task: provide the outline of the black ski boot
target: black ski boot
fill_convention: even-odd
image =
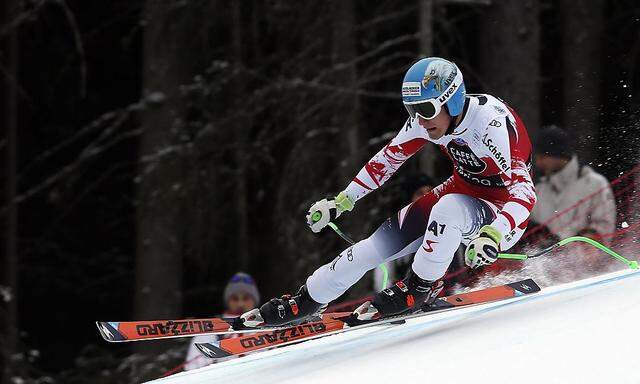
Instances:
[[[326,308],[326,304],[321,304],[314,301],[309,294],[305,284],[299,290],[297,294],[293,296],[289,295],[284,295],[280,298],[275,298],[262,305],[259,309],[255,309],[240,316],[238,319],[241,324],[234,324],[234,328],[249,327],[272,326],[278,326],[290,324],[299,324],[319,314]]]
[[[443,280],[438,280],[434,282],[422,279],[410,269],[407,277],[397,282],[392,286],[377,293],[374,297],[372,302],[365,302],[353,312],[353,317],[359,321],[363,321],[407,313],[418,310],[433,303],[444,287]]]

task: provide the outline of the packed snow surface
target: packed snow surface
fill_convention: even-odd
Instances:
[[[410,320],[406,324],[375,327],[344,333],[251,355],[153,381],[158,384],[235,383],[381,383],[385,382],[436,383],[640,383],[640,271],[622,271],[548,288],[535,295],[447,312]]]

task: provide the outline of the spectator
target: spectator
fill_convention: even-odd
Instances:
[[[254,279],[248,274],[242,272],[238,272],[230,279],[225,288],[224,293],[225,311],[222,316],[225,317],[232,317],[237,316],[256,307],[260,304],[260,295]],[[223,337],[214,335],[202,335],[193,338],[188,349],[185,361],[184,369],[189,370],[207,366],[215,361],[205,357],[196,348],[195,343],[201,343],[214,342],[219,340]],[[232,335],[229,337],[237,337],[237,335]]]
[[[596,239],[601,235],[613,232],[615,228],[616,208],[612,191],[607,179],[588,166],[580,164],[572,146],[572,140],[565,131],[555,126],[547,126],[541,130],[537,143],[535,165],[541,176],[536,185],[538,199],[531,215],[531,220],[545,225],[549,233],[555,236],[555,240],[577,235],[586,236]],[[559,212],[570,210],[556,218]],[[581,199],[590,196],[586,201],[578,203]]]

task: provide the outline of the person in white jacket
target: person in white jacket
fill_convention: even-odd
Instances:
[[[224,293],[225,311],[222,317],[232,317],[237,316],[253,308],[260,303],[260,294],[253,278],[248,274],[242,272],[238,272],[232,276],[225,288]],[[185,358],[184,371],[203,367],[215,361],[206,357],[200,353],[195,345],[197,343],[209,343],[217,341],[222,336],[210,335],[203,335],[192,338]],[[227,337],[236,337],[240,335],[230,335]]]
[[[535,184],[538,200],[531,214],[532,222],[546,226],[550,233],[560,239],[578,235],[585,236],[600,240],[602,235],[609,234],[615,230],[616,222],[616,206],[611,187],[607,179],[587,165],[581,164],[573,149],[572,140],[564,130],[556,126],[549,126],[542,129],[537,140],[535,165],[541,177]]]

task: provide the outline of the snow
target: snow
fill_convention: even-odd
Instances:
[[[384,382],[435,383],[441,382],[508,383],[640,383],[640,370],[636,369],[640,342],[640,272],[626,270],[544,289],[535,295],[442,313],[409,321],[405,324],[376,327],[354,331],[251,355],[153,381],[157,384],[236,383],[312,383],[347,382],[380,383]]]

